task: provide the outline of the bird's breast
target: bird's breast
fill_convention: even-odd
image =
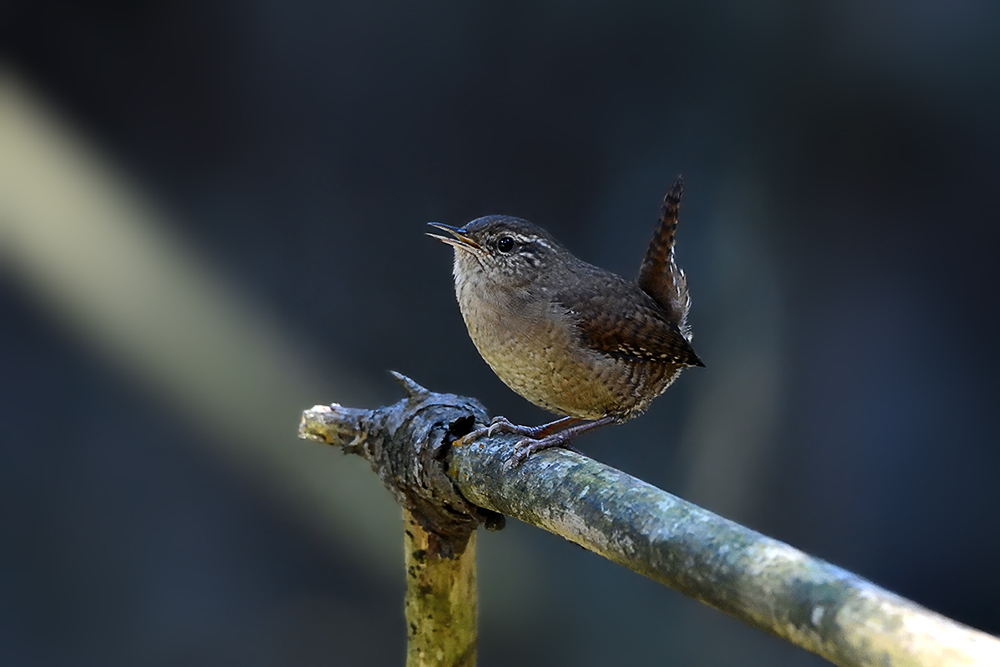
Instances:
[[[596,353],[583,347],[571,314],[563,305],[544,298],[529,298],[525,295],[505,294],[498,290],[481,290],[472,285],[458,283],[457,290],[460,307],[471,338],[482,357],[505,384],[532,403],[556,413],[584,419],[595,419],[620,412],[622,401],[610,388],[614,384],[606,374],[613,369],[601,364]]]

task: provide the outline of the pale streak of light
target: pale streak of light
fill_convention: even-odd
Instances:
[[[300,411],[322,401],[363,399],[353,380],[338,375],[333,387],[310,368],[308,351],[293,348],[292,340],[261,308],[211,270],[205,261],[170,230],[164,215],[157,211],[76,132],[49,110],[8,67],[0,65],[0,266],[60,323],[104,358],[163,397],[166,409],[179,411],[207,429],[224,460],[234,464],[345,552],[381,577],[400,568],[400,511],[360,459],[341,456],[330,449],[294,438]],[[142,433],[135,433],[135,447],[143,446]]]

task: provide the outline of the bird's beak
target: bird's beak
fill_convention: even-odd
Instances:
[[[477,254],[482,252],[482,246],[474,240],[462,229],[436,222],[429,222],[428,225],[447,232],[452,236],[444,236],[428,232],[427,235],[442,242],[453,246],[458,249],[469,251]]]

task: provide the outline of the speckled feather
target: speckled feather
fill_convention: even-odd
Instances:
[[[684,189],[682,177],[678,177],[664,198],[661,209],[658,225],[642,263],[637,283],[640,288],[654,299],[665,311],[670,322],[674,324],[687,340],[691,341],[691,333],[686,321],[691,303],[685,274],[676,264],[674,256],[674,241],[678,220],[680,204]]]
[[[590,348],[615,357],[628,359],[638,362],[673,363],[683,366],[702,366],[689,341],[675,324],[676,316],[661,307],[651,296],[635,288],[635,284],[600,269],[581,263],[576,269],[581,273],[592,273],[591,279],[568,285],[553,295],[554,300],[566,305],[579,329],[582,341]],[[601,292],[595,293],[587,288],[595,280],[601,280]],[[616,304],[614,309],[607,308],[609,303]]]

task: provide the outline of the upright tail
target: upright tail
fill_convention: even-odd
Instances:
[[[683,178],[679,175],[664,198],[657,227],[642,263],[637,283],[639,287],[653,298],[669,315],[669,319],[689,342],[692,336],[690,329],[686,322],[691,303],[684,271],[677,266],[674,255],[675,232],[677,227],[680,202],[684,189]]]

